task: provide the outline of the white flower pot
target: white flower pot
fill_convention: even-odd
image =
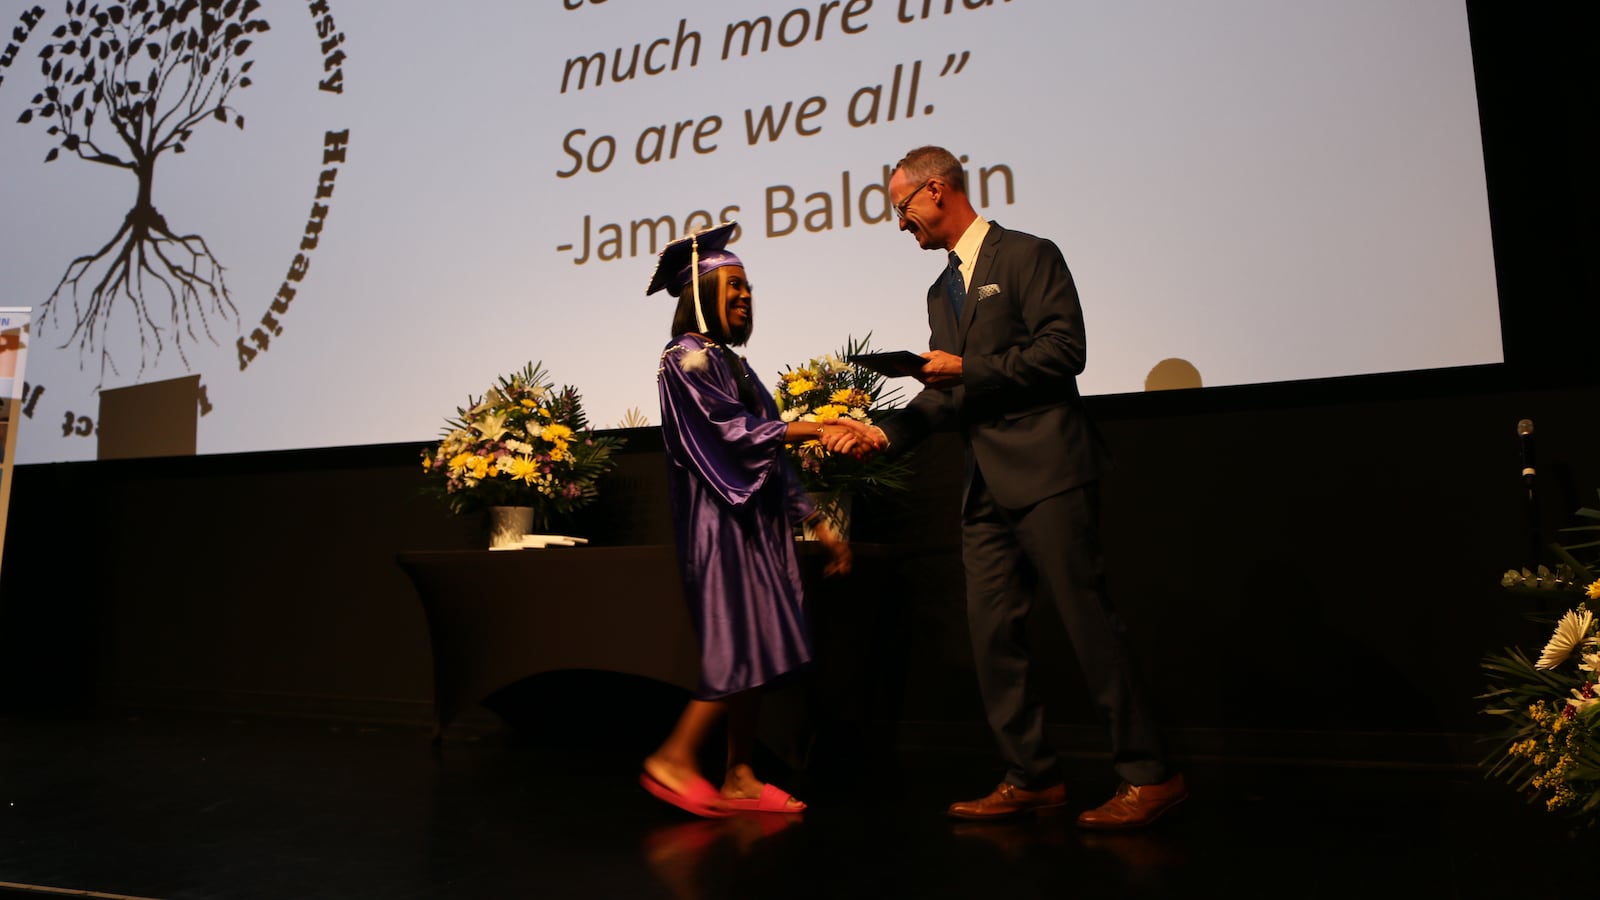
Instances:
[[[490,538],[489,550],[514,549],[521,549],[523,545],[522,537],[532,531],[533,509],[530,507],[512,507],[496,506],[489,508]]]

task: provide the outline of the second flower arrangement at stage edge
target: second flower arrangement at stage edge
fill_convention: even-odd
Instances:
[[[1555,569],[1507,571],[1501,584],[1522,596],[1539,597],[1541,606],[1566,605],[1537,658],[1515,646],[1487,655],[1481,664],[1489,682],[1482,711],[1502,723],[1494,752],[1485,763],[1490,774],[1511,784],[1530,801],[1540,800],[1549,811],[1570,814],[1586,828],[1600,824],[1600,622],[1593,613],[1600,599],[1600,508],[1583,508],[1576,515],[1590,522],[1563,530],[1583,537],[1575,543],[1550,547],[1561,561]]]

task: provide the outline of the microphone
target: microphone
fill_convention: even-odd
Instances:
[[[1520,438],[1522,471],[1523,480],[1530,493],[1533,487],[1535,472],[1534,438],[1533,440],[1534,425],[1530,419],[1521,419],[1517,425],[1517,432]]]

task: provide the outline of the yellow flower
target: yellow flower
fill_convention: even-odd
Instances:
[[[848,407],[857,407],[866,408],[872,404],[872,399],[869,393],[852,388],[836,390],[830,397],[830,402]]]
[[[1587,587],[1587,596],[1589,599],[1600,600],[1600,579],[1598,579]]]
[[[449,469],[453,472],[458,472],[462,470],[475,455],[470,452],[461,452],[452,457],[449,461]]]
[[[541,435],[543,439],[563,446],[573,435],[573,430],[567,425],[555,423],[544,426]]]
[[[816,383],[805,378],[798,378],[788,382],[787,389],[791,396],[800,396],[816,388]]]
[[[1593,614],[1587,610],[1569,610],[1560,621],[1535,666],[1538,669],[1553,669],[1565,661],[1587,636],[1593,623]]]
[[[539,472],[539,465],[531,457],[523,456],[516,456],[511,459],[506,467],[512,480],[519,480],[533,485],[535,477]]]
[[[831,404],[820,406],[814,411],[815,420],[819,422],[825,422],[837,419],[847,412],[847,407]]]
[[[488,457],[474,455],[465,461],[465,467],[473,477],[480,478],[485,477],[489,467],[489,461]]]

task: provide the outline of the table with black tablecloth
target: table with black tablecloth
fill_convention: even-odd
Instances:
[[[682,595],[673,548],[669,545],[612,547],[562,547],[537,550],[403,552],[396,559],[415,585],[426,615],[433,652],[436,741],[458,716],[499,690],[531,676],[565,670],[595,670],[641,676],[692,691],[698,683],[699,648]],[[898,691],[899,642],[890,636],[899,627],[896,567],[910,558],[904,547],[870,544],[853,544],[855,567],[849,575],[823,578],[826,550],[814,542],[797,544],[817,654],[814,667],[802,678],[809,738],[846,735],[846,741],[891,722]]]

